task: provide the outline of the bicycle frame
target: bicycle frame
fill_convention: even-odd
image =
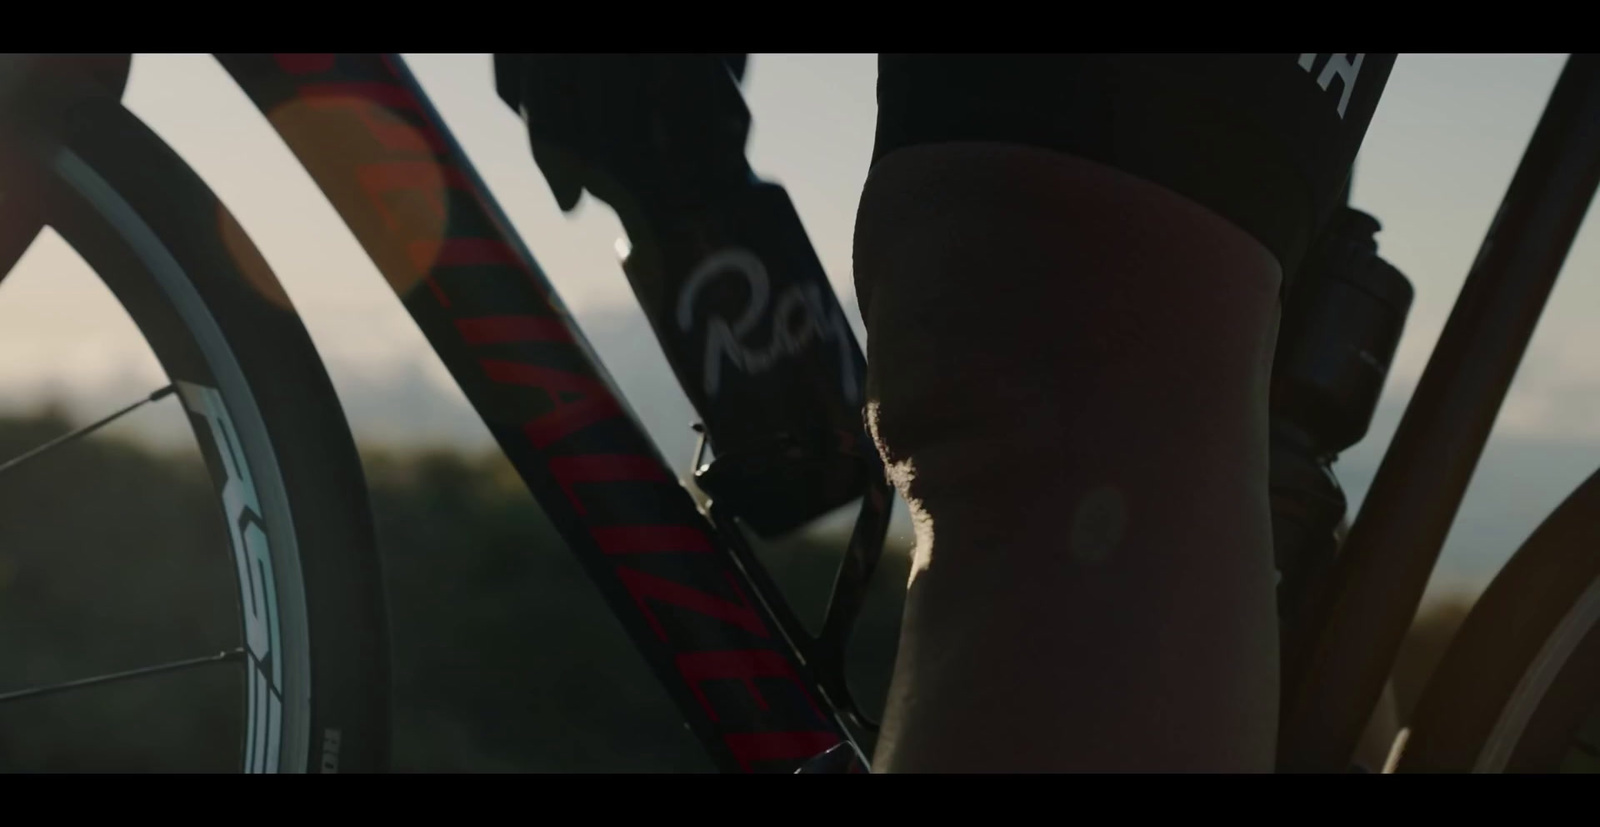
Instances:
[[[821,683],[798,624],[728,522],[703,516],[626,408],[583,336],[398,55],[217,55],[316,180],[380,269],[667,687],[690,725],[723,770],[792,769],[799,762],[852,737],[837,682]],[[1286,695],[1281,767],[1342,772],[1381,690],[1500,407],[1600,177],[1600,60],[1574,56],[1564,71],[1336,565],[1331,590]],[[887,522],[888,490],[880,485],[868,495],[835,595],[863,587]],[[828,621],[835,634],[852,609],[835,605]]]
[[[1568,60],[1529,143],[1338,558],[1311,634],[1293,650],[1280,737],[1279,768],[1304,771],[1343,771],[1382,690],[1505,397],[1600,180],[1600,56],[1574,55]]]
[[[703,515],[627,406],[545,276],[398,55],[216,55],[321,187],[399,297],[675,701],[689,726],[724,771],[790,771],[822,751],[848,741],[864,763],[850,726],[862,727],[827,640],[842,638],[860,602],[887,529],[890,501],[886,483],[870,489],[842,566],[823,634],[813,641],[802,628],[729,519]]]

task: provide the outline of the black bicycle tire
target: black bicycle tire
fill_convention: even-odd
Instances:
[[[247,771],[367,772],[387,769],[390,737],[388,639],[382,577],[365,481],[356,447],[330,380],[307,331],[277,280],[230,213],[191,168],[149,128],[111,96],[73,91],[55,97],[50,114],[29,126],[7,130],[5,156],[7,196],[23,195],[31,215],[54,230],[86,261],[126,309],[179,391],[233,525],[229,530],[240,573],[241,606],[266,607],[241,613],[249,667],[246,684],[265,699],[258,705],[251,696],[242,761]]]
[[[1480,597],[1454,637],[1419,700],[1396,770],[1402,772],[1550,772],[1558,768],[1562,749],[1600,698],[1600,553],[1600,471],[1579,485],[1537,528]]]

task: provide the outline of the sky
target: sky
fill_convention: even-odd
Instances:
[[[137,55],[124,102],[190,163],[238,218],[289,292],[328,365],[360,439],[487,445],[487,437],[391,291],[310,179],[256,110],[209,55]],[[1358,500],[1446,317],[1564,61],[1563,55],[1404,55],[1398,60],[1357,164],[1352,202],[1383,222],[1379,251],[1414,281],[1417,296],[1374,430],[1341,464],[1352,497]],[[687,429],[673,430],[688,412],[657,354],[648,352],[651,340],[614,255],[621,228],[607,207],[587,199],[571,217],[560,213],[528,153],[521,122],[494,94],[489,55],[406,55],[407,61],[581,325],[595,330],[596,347],[628,395],[658,409],[640,412],[671,457],[687,450]],[[1600,461],[1600,330],[1587,316],[1600,305],[1600,238],[1592,214],[1576,244],[1505,407],[1447,553],[1489,543],[1512,546]],[[856,202],[869,160],[875,116],[873,55],[753,55],[745,87],[754,122],[748,153],[757,172],[786,185],[835,288],[851,307],[850,245]],[[60,239],[44,237],[0,288],[0,408],[26,408],[52,397],[102,409],[165,382],[119,307]],[[1480,580],[1494,553],[1475,552]]]

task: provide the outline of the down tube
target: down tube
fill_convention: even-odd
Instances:
[[[757,591],[626,407],[544,276],[398,55],[217,55],[310,173],[382,272],[672,695],[686,720],[723,770],[791,772],[804,760],[846,739],[845,730]]]

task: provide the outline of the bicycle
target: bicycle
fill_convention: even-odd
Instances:
[[[843,645],[883,546],[892,495],[858,426],[822,440],[785,442],[777,453],[720,451],[714,422],[703,428],[694,495],[662,459],[399,55],[216,55],[322,189],[384,275],[651,665],[720,770],[758,771],[862,771],[875,722],[853,701],[842,667]],[[180,396],[202,445],[237,564],[243,645],[229,652],[151,668],[233,661],[247,674],[241,764],[246,771],[381,771],[388,751],[384,603],[368,506],[353,440],[314,348],[265,262],[199,178],[118,102],[128,55],[109,60],[7,58],[0,71],[0,273],[7,272],[43,226],[55,228],[108,284],[146,336],[173,383],[150,397]],[[1600,177],[1600,60],[1570,59],[1350,536],[1300,599],[1286,655],[1282,770],[1343,771],[1377,698],[1529,336]],[[1600,691],[1600,557],[1578,553],[1600,522],[1587,516],[1600,476],[1588,480],[1539,530],[1480,601],[1429,691],[1395,767],[1401,770],[1550,768]],[[861,505],[820,633],[809,634],[751,552],[744,530],[787,530],[800,515],[859,498]],[[808,309],[816,334],[784,355],[824,341],[835,348],[821,378],[858,388],[866,366],[852,334],[823,328],[838,306],[832,292],[800,295],[784,306]],[[1531,600],[1539,606],[1491,650],[1471,642],[1496,635]],[[738,336],[773,323],[752,300],[748,318],[725,324]],[[723,258],[717,266],[755,277],[763,262]],[[802,269],[817,267],[808,248],[785,252]],[[0,691],[0,701],[61,687]],[[48,445],[0,465],[0,472],[39,455]],[[692,313],[682,333],[703,342]],[[772,483],[774,464],[799,479]]]

